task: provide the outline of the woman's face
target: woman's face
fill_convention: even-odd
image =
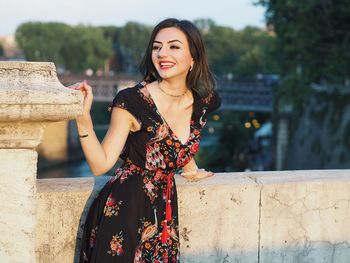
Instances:
[[[171,28],[166,28],[159,31],[156,36],[153,43],[152,56],[152,61],[158,73],[162,79],[168,79],[176,77],[183,77],[185,80],[190,68],[193,64],[193,59],[190,52],[188,42],[185,34],[179,29],[174,27],[169,27]]]

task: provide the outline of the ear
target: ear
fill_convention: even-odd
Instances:
[[[192,71],[194,64],[194,60],[192,58],[192,60],[189,71]]]

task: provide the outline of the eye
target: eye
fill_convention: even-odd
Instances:
[[[171,45],[170,48],[173,49],[180,49],[180,47],[179,46]]]
[[[158,50],[162,47],[160,46],[154,46],[153,45],[152,50]]]

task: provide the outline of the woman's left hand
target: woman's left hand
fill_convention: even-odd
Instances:
[[[211,177],[215,174],[213,172],[207,171],[204,169],[198,169],[196,173],[186,173],[186,172],[179,174],[183,177],[189,181],[197,181],[210,177]]]

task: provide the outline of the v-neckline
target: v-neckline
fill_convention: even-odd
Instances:
[[[165,118],[166,117],[163,117],[158,108],[151,94],[148,89],[147,84],[146,82],[144,85],[144,86],[146,89],[150,100],[153,105],[154,109],[159,116],[162,120],[163,124],[165,124],[168,128],[169,132],[170,132],[172,137],[176,140],[183,146],[187,145],[191,139],[192,131],[192,124],[191,124],[193,120],[194,110],[195,96],[193,96],[192,112],[191,114],[189,126],[190,126],[190,131],[186,141],[183,143],[179,137],[173,132],[173,130],[168,123]]]

